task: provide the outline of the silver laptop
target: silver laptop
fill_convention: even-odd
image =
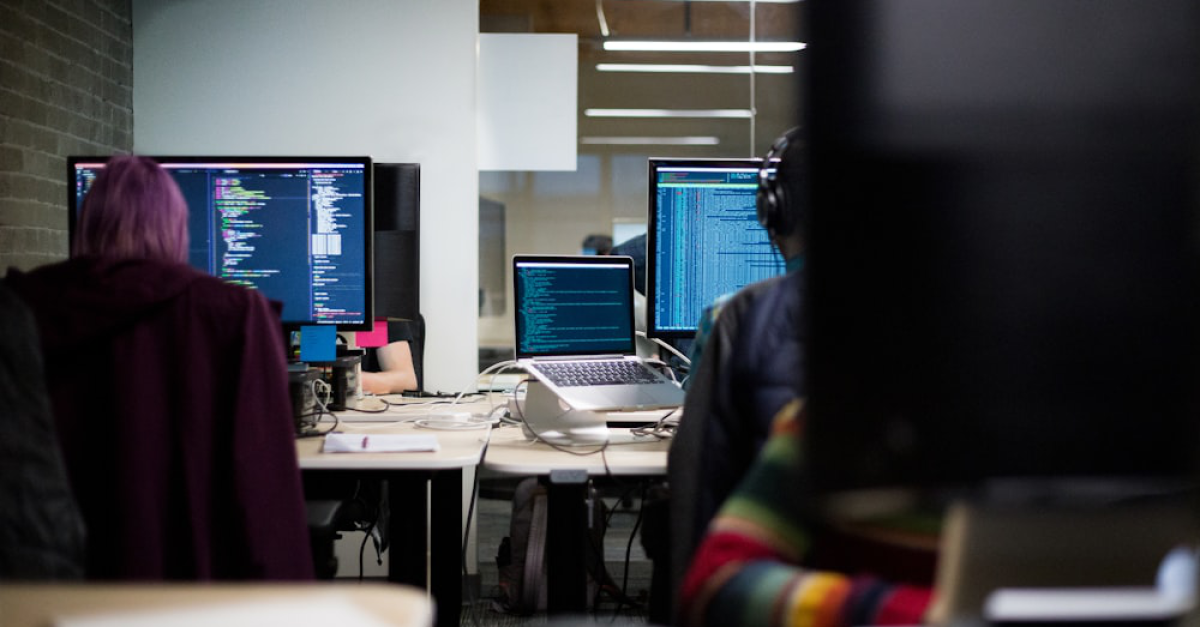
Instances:
[[[610,256],[546,256],[518,255],[513,258],[515,342],[515,355],[520,365],[573,409],[623,411],[676,407],[682,404],[684,392],[674,383],[636,357],[633,297],[633,262],[630,257]]]

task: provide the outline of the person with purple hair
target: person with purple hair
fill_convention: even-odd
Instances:
[[[70,484],[83,515],[87,535],[85,572],[88,578],[125,580],[310,579],[313,571],[294,441],[294,429],[279,308],[257,292],[225,282],[188,266],[187,205],[173,178],[151,159],[135,156],[114,156],[94,182],[82,206],[71,259],[25,272],[10,269],[5,282],[31,308],[40,334],[48,393]]]

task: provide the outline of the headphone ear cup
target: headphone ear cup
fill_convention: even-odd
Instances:
[[[762,227],[770,232],[771,228],[770,224],[771,220],[771,209],[770,205],[772,201],[771,194],[769,188],[769,183],[764,183],[759,186],[756,196],[756,216],[759,223]]]
[[[759,187],[756,204],[757,216],[760,225],[772,235],[787,235],[783,208],[785,200],[779,196],[782,191],[774,179],[767,179]]]
[[[784,187],[777,179],[778,175],[769,177],[766,172],[773,160],[781,159],[790,142],[798,140],[801,130],[797,127],[788,131],[776,140],[763,160],[759,177],[759,183],[756,199],[756,215],[760,224],[772,236],[788,236],[794,227],[793,220],[787,208],[787,199],[784,194]]]
[[[791,234],[792,228],[792,220],[791,212],[787,210],[788,204],[785,187],[777,182],[773,182],[771,186],[771,205],[770,220],[773,232],[779,236],[786,236]]]

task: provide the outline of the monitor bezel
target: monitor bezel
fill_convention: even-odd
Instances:
[[[280,320],[285,329],[296,329],[303,326],[320,325],[332,325],[341,331],[370,331],[374,324],[375,279],[374,264],[374,162],[371,156],[326,156],[200,155],[142,155],[162,165],[171,164],[224,164],[235,163],[248,165],[273,163],[292,164],[331,164],[362,165],[364,173],[364,203],[366,210],[364,217],[365,295],[364,320],[357,322],[326,322],[311,320]],[[74,237],[77,227],[78,208],[75,187],[75,171],[79,165],[95,164],[103,166],[115,155],[93,156],[68,156],[66,164],[68,232],[68,255],[74,255]]]
[[[646,302],[646,333],[648,337],[662,339],[691,339],[695,337],[696,327],[683,330],[658,328],[660,321],[656,316],[657,262],[658,230],[656,226],[659,212],[657,200],[657,171],[663,167],[683,167],[742,168],[751,167],[761,171],[763,158],[676,158],[654,157],[648,160],[648,182],[647,243],[645,268]],[[700,323],[698,314],[696,324]]]

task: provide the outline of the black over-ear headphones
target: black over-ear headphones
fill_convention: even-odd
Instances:
[[[789,208],[785,184],[779,182],[779,173],[783,171],[782,159],[791,143],[800,141],[800,128],[796,127],[787,131],[775,141],[764,158],[760,167],[756,200],[756,210],[758,221],[772,236],[786,236],[791,234],[797,225],[796,211]],[[775,160],[780,162],[773,167]]]

